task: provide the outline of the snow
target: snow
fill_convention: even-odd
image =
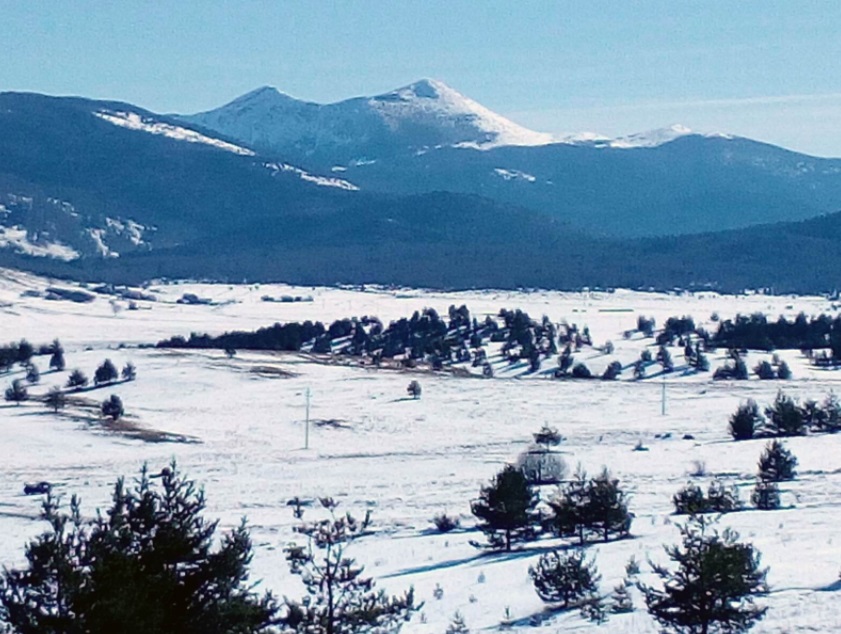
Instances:
[[[560,449],[571,468],[579,463],[592,474],[606,464],[631,496],[633,539],[590,547],[603,577],[600,588],[606,594],[623,578],[625,562],[633,555],[641,562],[643,582],[654,582],[645,560],[666,561],[661,545],[679,541],[670,497],[689,480],[694,461],[704,462],[708,473],[736,486],[747,501],[763,441],[732,442],[726,433],[727,417],[748,397],[766,405],[781,387],[797,398],[822,398],[831,388],[841,389],[841,373],[810,368],[797,350],[780,352],[794,372],[794,381],[711,382],[709,374],[685,374],[679,369],[665,380],[622,381],[557,381],[508,368],[493,357],[498,378],[482,380],[448,374],[367,369],[353,364],[319,362],[305,354],[240,352],[230,360],[220,351],[169,351],[134,347],[177,334],[252,329],[281,321],[378,315],[385,323],[429,306],[446,316],[448,306],[465,304],[480,320],[504,307],[588,326],[596,343],[612,340],[623,363],[636,357],[651,340],[621,336],[643,314],[662,324],[669,315],[691,315],[709,330],[713,311],[724,317],[762,312],[774,317],[838,311],[823,297],[724,296],[713,293],[674,295],[622,291],[599,293],[476,291],[448,293],[409,289],[298,288],[282,285],[152,284],[157,300],[132,311],[102,295],[90,304],[50,301],[20,293],[44,289],[55,282],[24,273],[0,270],[0,315],[6,340],[63,341],[68,371],[46,373],[46,357],[36,357],[43,383],[30,389],[35,396],[65,382],[68,372],[78,366],[90,375],[107,356],[119,366],[130,360],[138,367],[137,380],[83,394],[97,403],[114,392],[123,399],[130,418],[143,428],[191,436],[196,443],[150,443],[104,432],[96,421],[48,414],[40,404],[0,405],[0,442],[6,447],[0,477],[0,563],[20,565],[25,541],[45,528],[36,518],[40,500],[22,495],[23,482],[50,480],[63,495],[79,493],[87,516],[106,505],[116,476],[133,476],[145,461],[153,470],[173,459],[206,489],[209,517],[219,517],[225,530],[247,515],[254,544],[253,577],[277,595],[302,596],[304,588],[289,572],[281,548],[295,537],[287,499],[330,495],[359,516],[372,509],[375,532],[348,549],[385,590],[396,593],[412,585],[425,608],[402,631],[412,634],[440,634],[458,609],[473,632],[497,628],[507,606],[518,623],[544,611],[526,573],[544,548],[564,541],[537,541],[509,555],[476,550],[468,541],[484,539],[473,527],[468,503],[505,463],[514,460],[544,423],[557,427],[566,438]],[[746,511],[724,516],[720,525],[735,528],[761,551],[769,572],[768,614],[754,632],[840,631],[841,620],[834,589],[841,561],[835,541],[841,513],[841,434],[790,438],[786,443],[799,460],[799,477],[783,486],[784,511]],[[658,632],[634,588],[635,611],[598,626],[582,621],[576,613],[552,616],[541,626],[514,625],[513,632]],[[462,530],[444,535],[431,531],[431,518],[440,511],[461,517]],[[260,301],[262,295],[310,295],[314,301],[282,304]],[[305,390],[312,391],[310,449],[304,450]],[[178,305],[175,300],[187,292],[215,300],[213,306]],[[405,387],[413,377],[424,386],[421,400],[405,400]],[[604,355],[588,350],[575,356],[595,369]],[[769,355],[749,353],[748,367]],[[723,362],[723,352],[709,358],[713,369]],[[640,440],[650,449],[646,453],[631,450]],[[667,399],[666,414],[660,413],[663,384]],[[444,590],[441,600],[432,597],[436,584]],[[338,426],[315,424],[332,419],[345,422]],[[17,368],[5,381],[23,376]]]
[[[517,170],[499,168],[495,168],[494,172],[505,180],[507,181],[516,180],[526,181],[532,183],[536,181],[536,177],[530,174]]]
[[[437,120],[445,127],[468,122],[483,136],[478,139],[455,144],[455,146],[485,150],[501,146],[531,146],[546,145],[555,141],[552,135],[529,130],[492,111],[437,80],[424,79],[386,94],[368,99],[368,104],[379,113],[388,125],[395,125],[402,120]]]
[[[103,257],[119,257],[119,253],[109,248],[105,241],[104,237],[107,230],[100,228],[90,228],[86,231],[95,244],[98,253]]]
[[[255,154],[252,150],[201,134],[193,130],[158,121],[145,119],[135,112],[111,112],[101,111],[93,113],[97,117],[115,125],[129,129],[141,131],[164,136],[168,138],[187,142],[204,144],[237,154],[247,156],[254,156]]]
[[[72,248],[59,242],[41,241],[33,242],[29,237],[26,229],[18,226],[10,227],[0,226],[0,248],[10,248],[20,253],[38,257],[49,257],[69,261],[79,258],[79,253]]]
[[[298,176],[302,180],[313,183],[320,186],[330,187],[352,191],[359,191],[359,187],[344,179],[314,175],[300,168],[284,163],[266,163],[265,166],[269,169],[275,172],[291,173]]]

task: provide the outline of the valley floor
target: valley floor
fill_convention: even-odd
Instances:
[[[793,381],[712,382],[710,372],[634,381],[560,381],[541,376],[486,379],[316,363],[306,354],[239,353],[229,360],[221,351],[171,351],[136,347],[178,334],[251,329],[284,321],[376,315],[385,323],[431,305],[445,316],[448,306],[465,304],[480,319],[505,307],[589,326],[596,343],[612,340],[622,364],[630,363],[651,340],[622,337],[639,315],[654,316],[659,324],[672,315],[691,315],[712,330],[711,313],[723,318],[760,311],[772,316],[833,311],[825,298],[746,296],[479,291],[460,293],[182,284],[154,286],[158,302],[142,302],[140,311],[102,296],[87,305],[20,295],[27,290],[44,290],[47,280],[0,270],[0,335],[5,342],[25,338],[38,345],[59,338],[65,347],[68,371],[79,366],[89,375],[107,356],[119,367],[129,360],[137,367],[137,380],[83,393],[95,402],[118,393],[134,427],[166,433],[189,442],[154,442],[103,429],[99,421],[72,408],[56,417],[39,403],[0,404],[0,442],[5,449],[0,478],[0,563],[21,564],[25,542],[45,527],[38,520],[39,498],[23,496],[23,483],[49,479],[60,493],[80,493],[85,514],[105,506],[117,475],[134,476],[145,462],[155,471],[173,459],[207,490],[208,514],[228,529],[247,516],[255,548],[252,575],[278,596],[301,596],[303,588],[288,571],[282,547],[295,538],[288,499],[331,496],[360,517],[371,508],[375,531],[349,549],[383,588],[396,593],[413,584],[425,607],[402,631],[440,634],[458,609],[473,632],[498,627],[508,607],[518,629],[533,631],[528,619],[545,611],[526,572],[542,551],[560,541],[535,541],[510,554],[491,554],[468,543],[485,539],[473,526],[469,503],[505,463],[513,462],[543,424],[555,427],[566,437],[560,448],[571,469],[580,463],[591,474],[607,466],[631,496],[633,539],[593,546],[606,594],[623,579],[625,562],[633,555],[643,564],[642,581],[655,581],[645,560],[667,562],[661,546],[679,541],[670,497],[690,479],[705,485],[714,477],[739,487],[742,500],[748,502],[764,440],[731,442],[726,420],[744,399],[770,404],[780,386],[793,397],[821,399],[841,381],[841,372],[814,370],[797,351],[781,353],[794,372]],[[799,460],[799,478],[783,485],[783,511],[741,511],[721,519],[761,550],[771,589],[768,614],[754,632],[841,631],[841,612],[836,605],[841,553],[834,543],[841,515],[841,434],[793,438],[786,443]],[[637,610],[596,627],[575,614],[551,615],[537,631],[657,632],[638,593],[632,589]],[[46,357],[37,358],[43,380],[30,391],[37,395],[66,382],[67,372],[47,373]],[[460,516],[462,530],[443,535],[435,532],[430,519],[439,512]],[[263,295],[311,295],[314,301],[284,304],[259,301]],[[212,298],[216,305],[194,306],[174,303],[184,292]],[[422,399],[406,398],[406,385],[414,377],[423,384]],[[304,448],[307,390],[311,393],[309,448]],[[582,356],[596,367],[600,357],[595,352]],[[721,354],[709,357],[713,369],[724,362]],[[748,366],[767,356],[751,353]],[[689,476],[703,464],[705,477]],[[432,595],[436,585],[444,591],[440,600]],[[633,451],[639,442],[649,450]]]

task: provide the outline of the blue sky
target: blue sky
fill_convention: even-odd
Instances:
[[[437,78],[492,109],[534,129],[551,132],[594,131],[614,136],[679,123],[701,131],[730,132],[822,156],[841,156],[841,2],[799,0],[729,1],[532,1],[516,2],[439,0],[391,1],[240,1],[182,0],[171,2],[0,0],[0,90],[25,90],[123,100],[160,112],[193,112],[212,108],[260,85],[272,85],[296,97],[323,102],[386,91],[424,77]]]

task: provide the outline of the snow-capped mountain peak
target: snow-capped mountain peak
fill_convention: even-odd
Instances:
[[[416,82],[382,95],[370,98],[368,102],[380,115],[389,126],[398,126],[400,122],[425,123],[455,130],[461,128],[474,128],[473,138],[466,138],[451,144],[457,147],[471,147],[479,149],[487,149],[504,145],[532,146],[549,144],[555,141],[553,135],[532,131],[497,114],[438,80],[432,79],[423,79]]]

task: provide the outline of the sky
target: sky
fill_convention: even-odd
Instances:
[[[270,85],[297,98],[321,102],[382,93],[426,77],[438,79],[493,110],[535,130],[556,133],[594,132],[615,136],[678,124],[703,132],[724,132],[765,141],[814,155],[841,157],[841,2],[800,0],[543,1],[451,0],[273,0],[92,1],[88,0],[0,0],[0,89],[123,100],[157,112],[191,113],[215,108],[256,87]]]

